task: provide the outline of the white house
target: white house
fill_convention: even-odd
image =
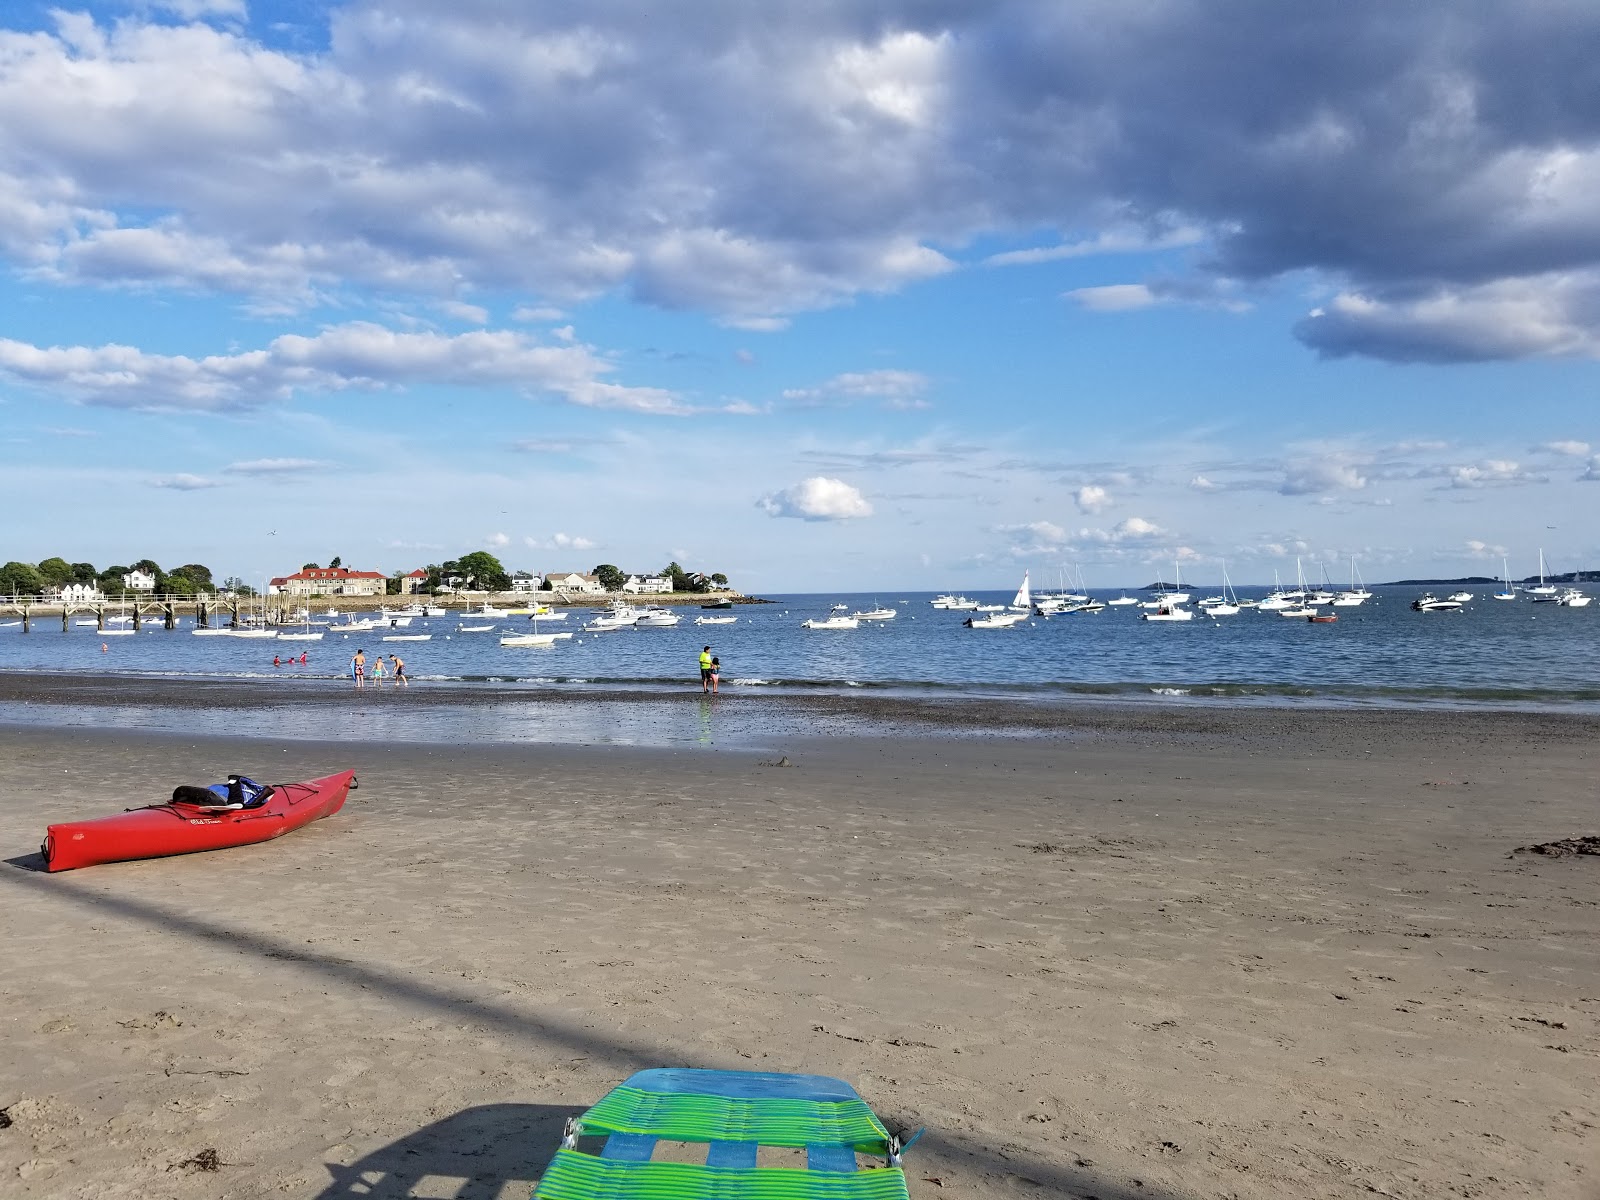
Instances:
[[[292,596],[319,596],[332,595],[355,596],[383,596],[386,592],[386,577],[380,572],[354,571],[342,568],[309,568],[272,581],[269,587],[269,594],[286,594]]]
[[[672,593],[674,589],[671,578],[666,576],[651,576],[629,575],[622,586],[622,591],[637,594],[645,593],[654,594]]]
[[[134,591],[153,592],[157,583],[156,576],[136,568],[121,577],[124,588]]]
[[[104,595],[96,585],[88,583],[75,583],[66,585],[60,589],[57,599],[64,604],[76,604],[97,602],[105,599]]]
[[[528,594],[539,591],[542,581],[538,575],[524,571],[517,571],[512,576],[511,592],[518,594]]]
[[[559,592],[585,594],[604,594],[606,590],[595,575],[580,573],[557,573],[545,573],[544,579],[549,583],[551,589]]]

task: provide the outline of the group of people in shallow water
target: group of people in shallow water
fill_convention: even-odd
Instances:
[[[274,656],[273,663],[274,667],[301,665],[307,665],[308,661],[308,654],[304,652],[297,658],[291,654],[286,660],[277,655]]]
[[[375,683],[381,683],[386,674],[391,674],[396,686],[408,686],[409,680],[405,670],[405,662],[397,655],[392,654],[388,656],[389,665],[386,669],[384,655],[380,653],[372,661],[371,675]],[[367,675],[368,662],[363,649],[358,649],[351,661],[351,672],[357,689],[364,688]]]

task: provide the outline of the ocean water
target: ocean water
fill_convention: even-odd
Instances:
[[[527,618],[498,618],[493,633],[462,633],[460,617],[417,619],[401,633],[431,633],[430,642],[382,643],[375,633],[329,634],[319,643],[192,637],[186,620],[176,632],[151,627],[134,636],[103,639],[90,627],[62,632],[57,618],[38,621],[26,636],[18,627],[0,627],[0,670],[253,679],[268,687],[297,678],[344,679],[354,650],[399,652],[418,687],[445,680],[490,688],[556,688],[578,694],[608,689],[676,690],[696,684],[698,650],[708,641],[722,661],[723,687],[733,693],[868,689],[912,695],[1146,699],[1172,701],[1544,707],[1600,711],[1600,605],[1584,609],[1489,599],[1486,587],[1459,613],[1416,613],[1409,606],[1421,587],[1381,587],[1362,608],[1336,610],[1339,622],[1321,626],[1255,611],[1182,623],[1145,623],[1136,607],[1033,620],[1008,630],[970,630],[961,624],[967,614],[933,609],[928,592],[777,596],[769,604],[736,606],[733,626],[696,626],[697,607],[678,607],[684,622],[673,628],[584,633],[585,610],[572,610],[566,622],[540,622],[541,632],[572,630],[574,637],[549,648],[501,648],[499,635],[530,630]],[[898,618],[848,631],[805,631],[802,619],[826,616],[835,602],[866,609],[879,602],[899,610]],[[308,665],[273,667],[273,656],[308,653]],[[991,604],[1009,601],[1010,591],[971,594]]]

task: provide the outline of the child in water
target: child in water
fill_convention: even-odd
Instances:
[[[720,657],[713,657],[711,661],[711,669],[710,680],[712,693],[717,695],[720,676]]]

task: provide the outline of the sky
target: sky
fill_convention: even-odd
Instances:
[[[390,573],[488,548],[511,569],[649,571],[673,559],[755,592],[1005,588],[1080,570],[1091,587],[1137,586],[1159,576],[1255,583],[1296,568],[1379,579],[1534,571],[1600,567],[1600,70],[1600,7],[1587,0],[1468,6],[1452,0],[1296,5],[1238,0],[951,0],[530,4],[520,0],[154,0],[60,5],[11,0],[0,8],[0,560],[192,563],[252,581],[330,559]]]

